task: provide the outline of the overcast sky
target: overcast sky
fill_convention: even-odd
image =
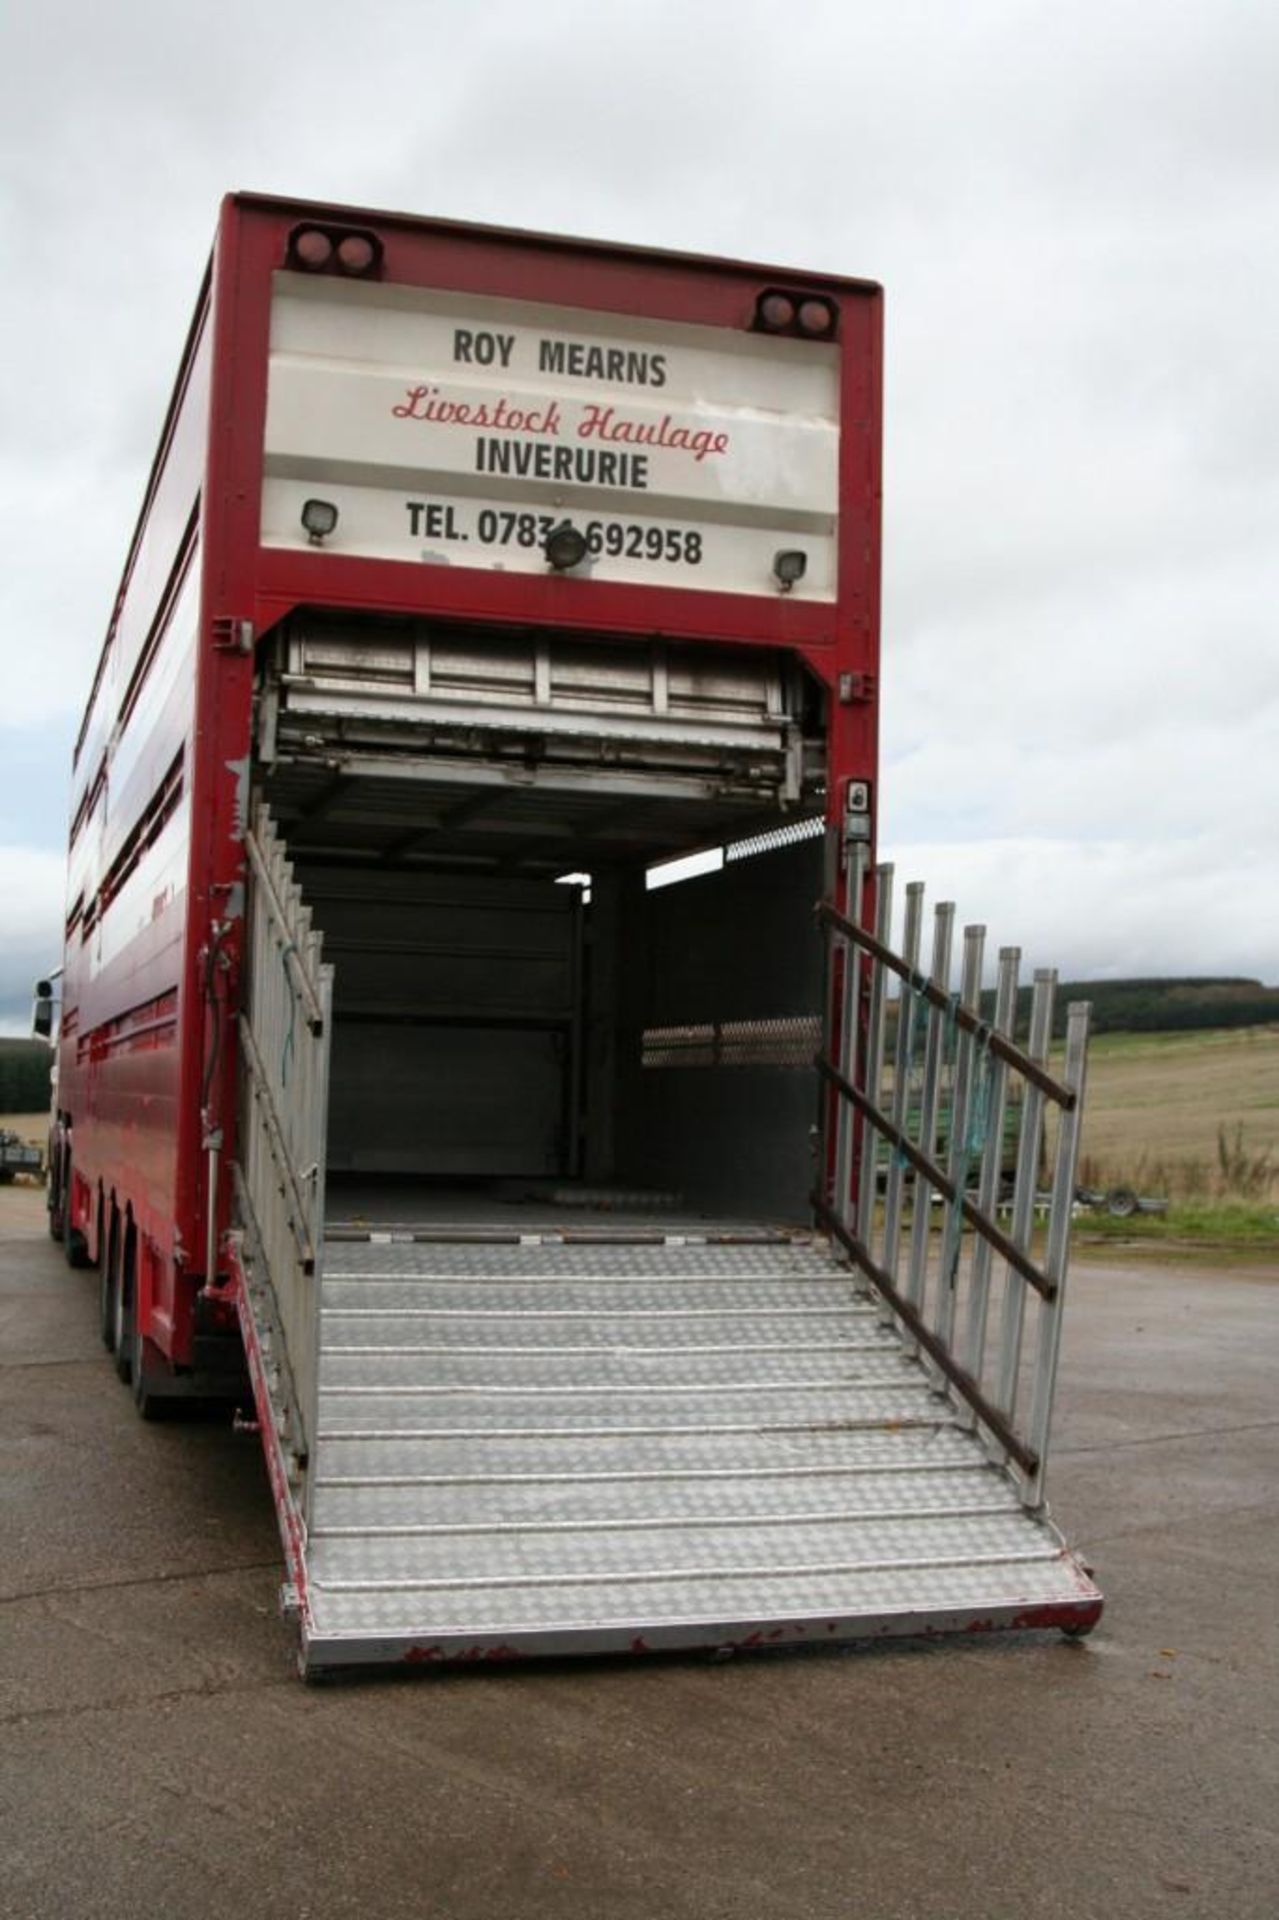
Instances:
[[[1271,0],[826,4],[811,0],[385,0],[374,10],[328,0],[100,5],[13,0],[0,47],[5,365],[0,451],[0,515],[6,546],[0,647],[0,1027],[25,1028],[31,979],[59,949],[69,754],[223,190],[241,187],[719,253],[881,279],[888,293],[882,852],[1038,963],[1077,976],[1222,972],[1279,980],[1279,7]]]

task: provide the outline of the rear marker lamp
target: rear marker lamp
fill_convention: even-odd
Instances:
[[[370,230],[307,223],[293,229],[288,238],[286,264],[289,268],[313,273],[334,271],[351,278],[376,276],[381,271],[383,248],[380,239]]]
[[[333,241],[327,233],[317,227],[297,228],[290,237],[289,248],[290,263],[309,271],[318,271],[328,266],[332,260],[334,252]]]
[[[587,555],[588,543],[585,535],[569,521],[565,520],[556,526],[547,534],[543,548],[548,564],[557,571],[562,572],[576,567]]]
[[[824,295],[798,291],[791,293],[779,288],[770,288],[761,293],[756,301],[754,325],[757,330],[816,339],[832,340],[837,331],[838,311],[836,303]]]
[[[828,336],[834,332],[835,312],[833,306],[825,299],[809,298],[800,303],[797,316],[800,330],[811,336]]]
[[[301,523],[312,545],[320,545],[336,528],[340,512],[334,503],[316,498],[309,498],[304,502],[301,512]]]
[[[377,253],[375,244],[371,237],[362,233],[348,233],[337,244],[337,262],[341,271],[349,275],[356,276],[366,273],[376,263]]]
[[[775,553],[773,560],[773,573],[782,592],[789,592],[804,577],[807,567],[807,554],[802,550],[780,550]]]
[[[795,304],[789,296],[780,292],[767,292],[761,296],[757,304],[757,320],[759,325],[770,331],[781,331],[790,329],[795,324],[796,314]]]

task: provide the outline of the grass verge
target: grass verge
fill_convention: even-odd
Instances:
[[[1099,1212],[1083,1212],[1076,1220],[1072,1238],[1075,1249],[1084,1253],[1090,1246],[1112,1250],[1121,1246],[1127,1251],[1194,1252],[1213,1250],[1239,1258],[1265,1259],[1279,1263],[1279,1206],[1271,1203],[1224,1199],[1174,1203],[1163,1215],[1143,1214],[1120,1220]]]

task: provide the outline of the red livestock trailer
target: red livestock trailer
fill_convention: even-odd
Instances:
[[[172,1397],[233,1390],[246,1354],[308,1663],[665,1645],[992,1621],[1088,1625],[1098,1597],[1045,1527],[1041,1478],[1066,1240],[1036,1268],[1026,1220],[981,1243],[1007,1263],[1004,1334],[958,1354],[953,1309],[928,1309],[927,1178],[961,1233],[957,1168],[934,1160],[938,1075],[976,1112],[1026,1074],[1025,1127],[1055,1098],[1073,1154],[1083,1051],[1062,1083],[1045,1071],[1046,1030],[1023,1052],[979,1022],[980,952],[953,997],[941,920],[926,979],[912,895],[901,962],[888,947],[889,884],[872,869],[878,671],[882,295],[870,282],[238,194],[221,219],[76,746],[50,1213],[71,1259],[99,1269],[103,1336],[145,1414]],[[1016,1410],[1025,1295],[1046,1309],[1028,1429]],[[927,1169],[873,1192],[868,1128]],[[977,1474],[979,1537],[958,1543],[942,1494]],[[883,1041],[890,976],[921,1018],[897,1021],[896,1097]],[[847,1496],[915,1473],[929,1497],[877,1506]],[[703,854],[699,878],[660,884],[687,854]],[[859,1546],[857,1513],[888,1515]],[[956,1125],[952,1153],[985,1151]]]

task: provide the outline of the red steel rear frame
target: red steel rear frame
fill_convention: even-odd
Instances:
[[[237,1068],[234,1040],[246,879],[243,840],[251,747],[252,653],[238,644],[246,628],[259,637],[299,605],[699,641],[789,649],[829,688],[829,820],[840,821],[849,779],[876,781],[881,528],[882,292],[873,283],[718,260],[244,194],[223,201],[209,277],[190,334],[77,750],[119,716],[94,713],[111,678],[104,671],[173,448],[185,434],[184,408],[199,405],[196,365],[206,327],[212,355],[197,519],[182,530],[200,572],[198,630],[190,698],[150,746],[157,765],[183,750],[191,832],[181,936],[170,942],[171,979],[145,966],[151,1003],[168,993],[170,1043],[127,1055],[129,1076],[93,1040],[139,1007],[140,934],[101,993],[75,1006],[61,1045],[60,1104],[71,1112],[76,1173],[72,1213],[92,1258],[100,1256],[98,1221],[106,1195],[133,1215],[149,1276],[146,1333],[156,1351],[178,1366],[191,1365],[197,1298],[204,1289],[222,1326],[234,1324],[231,1296],[205,1268],[207,1140],[220,1133],[222,1168],[234,1153]],[[750,328],[763,286],[821,292],[837,305],[841,358],[840,526],[837,601],[807,604],[799,594],[763,597],[466,569],[345,556],[333,550],[263,550],[259,536],[272,277],[283,266],[289,232],[305,218],[372,228],[384,243],[382,278],[395,283],[720,328]],[[173,1112],[167,1150],[140,1167],[134,1147],[156,1102]],[[219,1181],[216,1246],[227,1224],[229,1182]],[[96,770],[77,762],[77,796],[84,797]],[[82,896],[95,897],[102,869],[87,876]]]

